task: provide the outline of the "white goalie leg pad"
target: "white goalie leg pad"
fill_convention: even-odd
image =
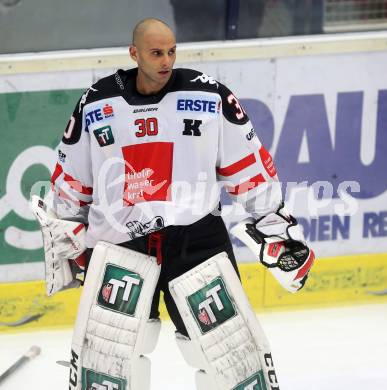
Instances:
[[[79,306],[72,342],[72,355],[70,365],[69,390],[87,389],[116,390],[148,390],[150,386],[150,360],[142,355],[153,351],[157,342],[161,324],[159,320],[149,320],[151,304],[160,271],[155,258],[126,248],[99,241],[92,254]]]
[[[188,332],[189,338],[177,334],[177,342],[184,357],[189,364],[200,369],[196,375],[196,382],[198,390],[216,389],[221,390],[278,390],[279,387],[268,342],[255,314],[252,309],[244,292],[239,279],[226,253],[222,252],[170,282],[169,287]]]

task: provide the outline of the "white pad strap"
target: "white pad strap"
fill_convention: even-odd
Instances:
[[[235,271],[226,253],[220,253],[169,283],[169,288],[188,331],[190,340],[181,335],[177,335],[177,342],[184,356],[189,364],[201,369],[196,376],[198,390],[216,389],[221,390],[237,390],[244,389],[275,390],[279,389],[268,342],[262,329],[250,305]]]
[[[85,227],[82,223],[59,219],[55,212],[38,196],[32,195],[30,206],[40,225],[43,238],[45,258],[45,271],[46,293],[50,296],[61,290],[72,287],[79,287],[80,282],[73,277],[68,259],[75,259],[83,253],[86,249],[85,241],[86,233]]]
[[[150,385],[150,362],[143,354],[151,352],[155,348],[160,328],[160,320],[149,320],[151,304],[160,271],[155,258],[128,249],[104,242],[99,242],[94,249],[90,262],[79,307],[72,343],[72,357],[70,371],[70,390],[82,389],[147,390]]]

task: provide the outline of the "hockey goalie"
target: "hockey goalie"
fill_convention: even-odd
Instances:
[[[69,121],[58,149],[58,162],[52,176],[52,201],[33,197],[32,207],[41,226],[45,251],[47,295],[84,284],[73,336],[70,360],[69,390],[89,389],[150,390],[151,361],[148,356],[155,347],[160,329],[159,300],[162,291],[167,310],[176,330],[176,341],[187,363],[197,368],[196,385],[198,390],[279,390],[279,383],[270,346],[243,289],[229,235],[221,216],[220,191],[223,186],[235,203],[240,203],[251,217],[238,223],[231,232],[248,246],[261,264],[268,269],[285,289],[295,293],[305,284],[315,256],[305,241],[300,226],[284,205],[274,163],[257,136],[247,115],[236,97],[226,86],[207,75],[192,69],[174,69],[176,46],[174,34],[164,22],[156,19],[147,19],[138,23],[134,30],[129,52],[138,67],[128,70],[121,70],[96,82],[80,98]]]

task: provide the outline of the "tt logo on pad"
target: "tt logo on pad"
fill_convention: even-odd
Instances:
[[[127,382],[125,379],[117,378],[85,368],[82,368],[82,389],[93,390],[125,390],[127,387]]]
[[[97,301],[99,305],[109,310],[132,316],[134,315],[142,287],[143,283],[143,279],[137,274],[131,271],[121,267],[108,263],[106,266],[102,285],[99,292]]]
[[[265,382],[264,375],[262,370],[258,370],[260,371],[258,372],[251,377],[247,379],[232,389],[233,390],[268,390]],[[273,390],[275,389],[279,389],[278,387],[274,388],[272,387]]]
[[[236,309],[233,303],[221,277],[218,277],[210,283],[198,291],[187,297],[188,304],[200,329],[203,334],[209,332],[237,314]]]

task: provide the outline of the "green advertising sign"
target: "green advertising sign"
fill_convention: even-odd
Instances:
[[[0,94],[0,154],[1,158],[0,171],[0,265],[5,264],[42,261],[43,257],[40,234],[37,223],[28,206],[28,202],[32,186],[39,181],[49,181],[51,171],[57,158],[55,149],[61,138],[69,118],[83,90],[54,90],[49,91],[10,93]]]

